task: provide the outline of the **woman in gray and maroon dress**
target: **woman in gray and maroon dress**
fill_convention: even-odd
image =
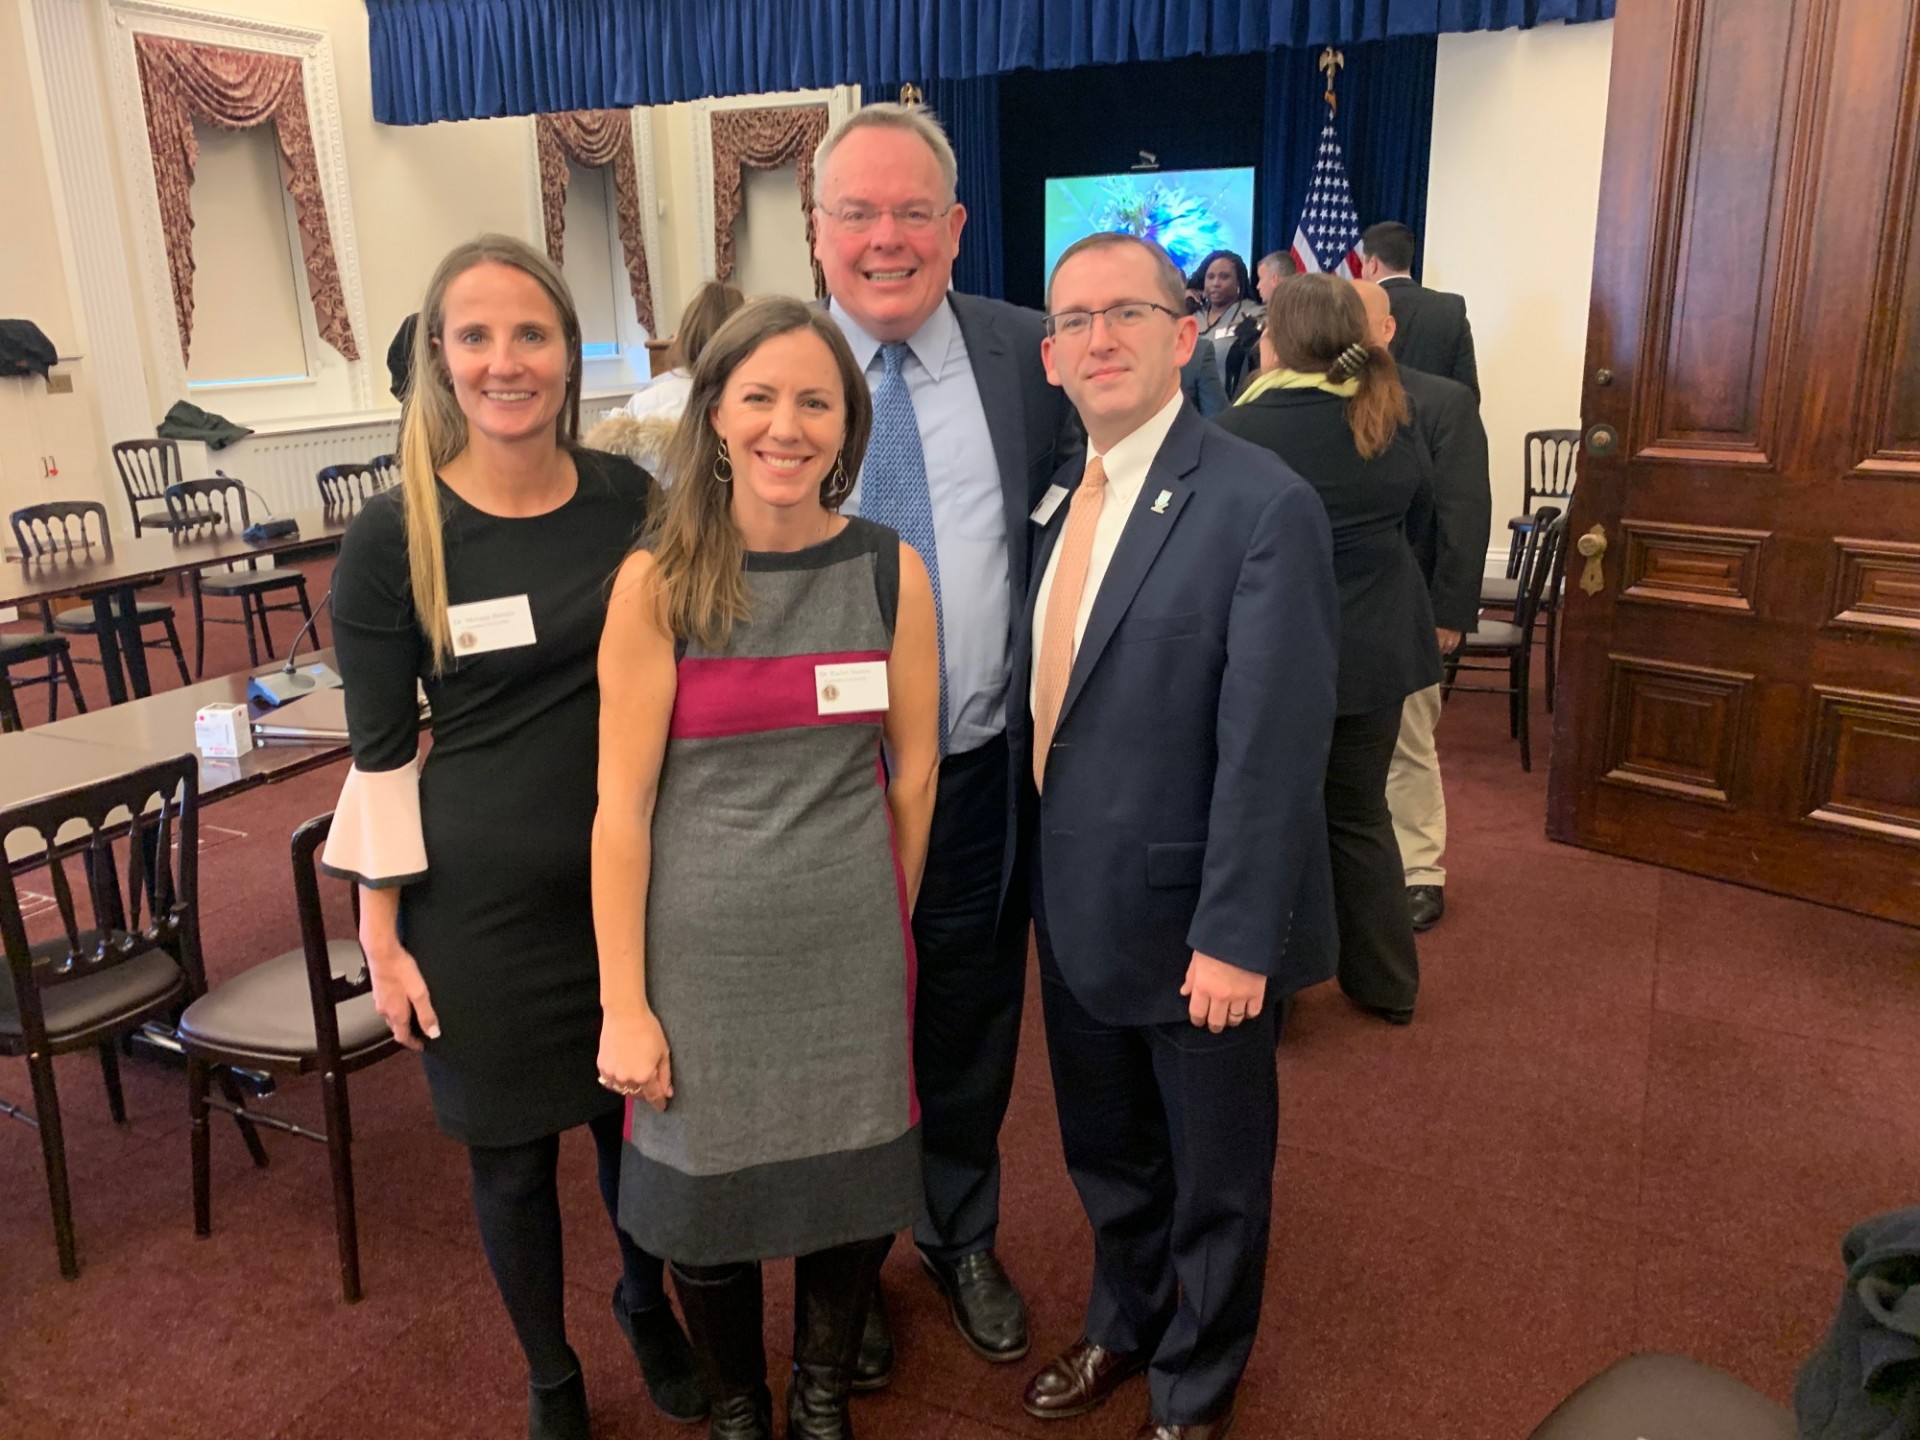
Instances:
[[[793,300],[753,301],[716,333],[695,368],[692,394],[667,463],[677,477],[662,517],[616,579],[601,648],[600,804],[594,836],[593,891],[602,980],[601,1082],[632,1097],[619,1219],[639,1246],[668,1258],[720,1440],[765,1440],[773,1434],[762,1335],[760,1260],[796,1255],[795,1345],[786,1434],[800,1440],[848,1437],[847,1401],[868,1298],[892,1233],[918,1218],[923,1196],[909,1045],[913,955],[908,919],[924,859],[935,790],[939,677],[932,586],[919,557],[886,527],[837,514],[859,471],[872,411],[863,377],[834,322]]]

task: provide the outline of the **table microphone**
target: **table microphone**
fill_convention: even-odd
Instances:
[[[312,635],[320,613],[330,605],[333,592],[331,586],[290,645],[288,657],[279,671],[251,678],[248,688],[248,697],[273,708],[318,689],[342,687],[342,678],[329,666],[319,662],[296,670],[295,660],[301,641]]]

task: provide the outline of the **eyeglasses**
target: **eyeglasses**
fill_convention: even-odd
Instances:
[[[952,211],[953,205],[935,208],[924,205],[878,208],[860,205],[848,205],[836,210],[821,209],[842,229],[850,233],[861,234],[871,230],[883,214],[890,214],[899,228],[910,233],[923,233]]]
[[[1157,312],[1179,320],[1181,315],[1168,307],[1150,302],[1122,302],[1098,311],[1063,311],[1046,317],[1044,323],[1045,333],[1056,338],[1081,339],[1090,337],[1096,316],[1103,317],[1109,329],[1130,329],[1145,323],[1151,313]]]

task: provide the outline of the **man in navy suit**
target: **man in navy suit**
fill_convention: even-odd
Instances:
[[[1051,1065],[1067,1164],[1095,1233],[1095,1268],[1083,1336],[1028,1383],[1023,1404],[1040,1419],[1086,1414],[1135,1373],[1148,1372],[1151,1407],[1139,1440],[1219,1440],[1232,1428],[1234,1395],[1252,1346],[1261,1306],[1277,1128],[1274,1012],[1264,1004],[1331,975],[1330,885],[1322,794],[1334,715],[1339,626],[1328,519],[1314,492],[1273,455],[1202,421],[1182,399],[1179,372],[1197,342],[1178,271],[1157,247],[1129,236],[1103,234],[1069,247],[1050,279],[1046,370],[1079,410],[1090,448],[1036,507],[1035,587],[1015,635],[1018,740],[1026,753],[1023,827]]]
[[[1028,922],[1024,882],[1004,885],[1011,846],[1010,629],[1028,591],[1029,511],[1074,438],[1068,408],[1041,368],[1042,316],[1003,302],[953,293],[949,285],[967,212],[956,200],[957,161],[943,132],[920,107],[879,103],[854,112],[824,139],[815,156],[815,248],[830,294],[829,309],[867,375],[875,405],[872,441],[848,511],[891,525],[919,552],[934,582],[942,665],[942,760],[926,868],[912,922],[918,962],[913,1061],[921,1110],[927,1217],[914,1231],[921,1257],[969,1346],[991,1362],[1018,1361],[1030,1346],[1026,1308],[996,1254],[1000,1183],[998,1135],[1010,1099],[1024,995]],[[856,1389],[885,1384],[894,1351],[877,1290],[856,1370]]]

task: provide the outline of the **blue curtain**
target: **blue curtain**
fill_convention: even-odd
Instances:
[[[966,208],[968,217],[953,277],[954,287],[965,294],[1004,298],[1003,208],[1001,196],[999,76],[989,75],[967,80],[933,80],[924,85],[926,104],[939,117],[954,147],[959,165],[958,198]],[[883,98],[881,93],[871,93],[871,99]]]
[[[1612,17],[1615,0],[367,0],[374,114],[381,123],[398,124],[646,104],[863,82],[883,85],[973,78],[1023,68],[1060,69],[1093,64],[1260,52],[1278,46],[1305,47]]]
[[[1345,65],[1336,78],[1335,128],[1342,145],[1355,206],[1362,228],[1385,219],[1403,221],[1424,239],[1438,39],[1430,35],[1345,46]],[[1326,115],[1324,75],[1317,69],[1318,51],[1280,48],[1267,55],[1266,129],[1262,167],[1262,237],[1266,250],[1286,249],[1291,243],[1312,178],[1318,142]]]

